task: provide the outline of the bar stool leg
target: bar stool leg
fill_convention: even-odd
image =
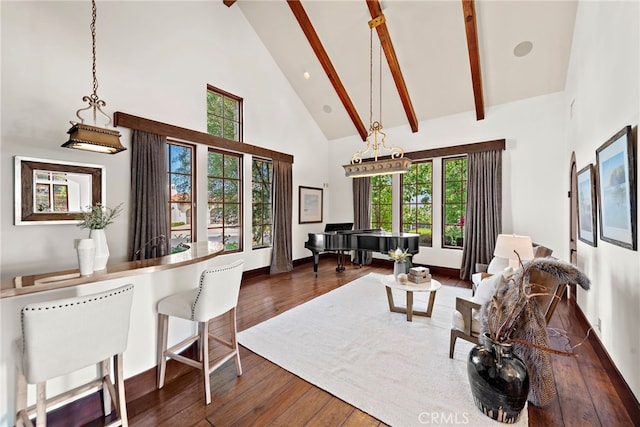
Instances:
[[[102,381],[103,408],[103,412],[105,416],[109,415],[111,412],[111,401],[110,378],[110,373],[109,369],[110,367],[110,363],[109,359],[107,359],[100,362]]]
[[[36,383],[36,427],[46,427],[47,420],[46,419],[46,381]]]
[[[235,355],[235,363],[237,371],[237,375],[240,376],[242,375],[242,369],[239,350],[237,339],[237,322],[236,309],[235,307],[230,310],[230,314],[231,336],[231,342],[232,346],[235,350],[236,354]]]
[[[122,353],[118,353],[114,358],[114,369],[115,381],[117,389],[116,391],[117,399],[117,411],[119,416],[122,421],[122,427],[128,427],[128,417],[127,413],[125,391],[124,382],[123,359]]]
[[[168,315],[160,314],[158,316],[158,340],[157,355],[158,359],[157,374],[157,388],[159,389],[164,386],[166,366],[166,361],[165,352],[167,348],[168,322]]]
[[[204,377],[205,397],[206,403],[207,405],[211,403],[210,375],[209,356],[209,321],[205,322],[200,322],[200,337],[201,353],[202,369]]]

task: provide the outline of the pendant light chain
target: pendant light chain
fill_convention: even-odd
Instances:
[[[98,85],[96,67],[96,27],[97,9],[95,0],[92,0],[92,21],[90,26],[92,38],[92,64],[93,86],[93,92],[92,96],[94,99],[98,99],[97,93]]]
[[[370,32],[370,88],[370,120],[369,118],[370,128],[371,128],[373,124],[373,45],[373,30],[371,27]]]
[[[90,27],[92,38],[92,65],[93,87],[93,92],[91,96],[92,101],[94,106],[93,111],[93,120],[95,124],[97,117],[97,113],[95,105],[99,102],[99,98],[97,94],[98,84],[96,66],[96,24],[97,12],[96,1],[92,0],[92,19]]]
[[[381,126],[382,122],[382,58],[382,47],[380,43],[379,50],[379,116],[378,120]]]

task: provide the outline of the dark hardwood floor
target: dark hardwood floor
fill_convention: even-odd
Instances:
[[[205,406],[203,386],[199,371],[170,361],[167,368],[166,386],[161,390],[155,390],[155,368],[126,381],[129,421],[131,426],[326,426],[381,426],[385,424],[247,350],[241,347],[243,375],[238,378],[233,362],[229,361],[213,374],[211,380],[212,404]],[[530,426],[625,426],[640,425],[640,409],[638,403],[602,353],[592,337],[577,348],[578,358],[553,356],[553,361],[557,398],[552,404],[544,408],[528,407]],[[345,273],[335,273],[335,260],[329,258],[321,261],[317,279],[313,274],[311,264],[307,263],[298,266],[290,273],[271,276],[266,274],[245,278],[241,288],[238,312],[238,327],[243,330],[371,272],[389,273],[390,267],[380,266],[355,267],[348,264]],[[95,420],[100,412],[98,395],[93,395],[49,414],[49,426],[104,425],[103,419]],[[563,300],[556,310],[549,327],[565,331],[572,345],[582,341],[586,334],[584,318],[573,303]],[[445,285],[469,287],[468,282],[440,275],[433,275]],[[551,338],[554,349],[568,349],[568,340],[559,336]],[[211,327],[217,332],[227,327],[221,319]],[[448,354],[448,348],[442,348],[443,354]]]

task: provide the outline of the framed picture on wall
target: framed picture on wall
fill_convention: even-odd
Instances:
[[[318,188],[299,186],[299,224],[308,223],[321,223],[323,220],[323,188]]]
[[[582,169],[577,173],[578,205],[578,239],[592,246],[597,246],[596,229],[597,231],[596,210],[596,198],[594,169],[593,165],[589,164]]]
[[[631,126],[626,126],[609,139],[596,150],[597,166],[598,200],[600,224],[600,239],[613,244],[637,251],[637,211],[635,165],[635,154]]]

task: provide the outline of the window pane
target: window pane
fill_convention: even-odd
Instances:
[[[223,202],[223,198],[224,194],[223,189],[224,181],[220,179],[210,178],[208,180],[208,202]]]
[[[211,152],[211,150],[208,154],[208,170],[207,174],[210,176],[219,177],[223,177],[223,154],[216,152]]]
[[[174,202],[183,201],[191,201],[191,175],[183,175],[171,174],[171,179],[170,200]]]
[[[262,225],[254,225],[252,228],[252,246],[255,248],[263,245],[263,229]]]
[[[169,150],[170,172],[177,173],[190,174],[192,161],[191,156],[191,148],[189,147],[168,144]]]
[[[209,218],[209,225],[217,226],[221,226],[223,223],[223,205],[218,203],[214,204],[208,204]]]
[[[231,155],[224,155],[224,178],[239,178],[239,157]]]
[[[224,219],[225,227],[229,225],[234,226],[239,224],[239,205],[235,204],[224,204]]]
[[[222,236],[223,229],[221,228],[209,228],[208,231],[208,241],[216,243],[222,243],[223,239],[223,234]]]
[[[252,223],[254,226],[257,225],[261,225],[263,221],[263,206],[265,205],[259,204],[254,204],[252,208]]]
[[[192,211],[191,208],[191,203],[171,203],[171,228],[174,230],[190,230],[191,218]]]
[[[221,117],[222,113],[223,97],[219,94],[211,91],[207,91],[207,111],[211,114]]]
[[[238,101],[232,98],[224,97],[224,118],[229,119],[234,121],[238,121],[238,116],[239,118],[238,111]]]
[[[224,241],[225,251],[234,251],[240,249],[240,238],[239,240],[240,232],[240,228],[233,228],[225,227],[224,232]]]
[[[263,222],[266,224],[272,224],[271,206],[270,204],[266,204],[262,206],[264,206],[263,213]]]
[[[211,116],[207,116],[207,132],[212,135],[216,136],[223,137],[223,120],[221,117]]]
[[[235,202],[234,203],[239,201],[239,182],[234,180],[225,180],[224,185],[224,202],[226,203],[231,202]]]
[[[238,140],[239,138],[238,130],[239,128],[238,123],[236,122],[225,120],[223,123],[223,137],[229,139],[234,140]]]

